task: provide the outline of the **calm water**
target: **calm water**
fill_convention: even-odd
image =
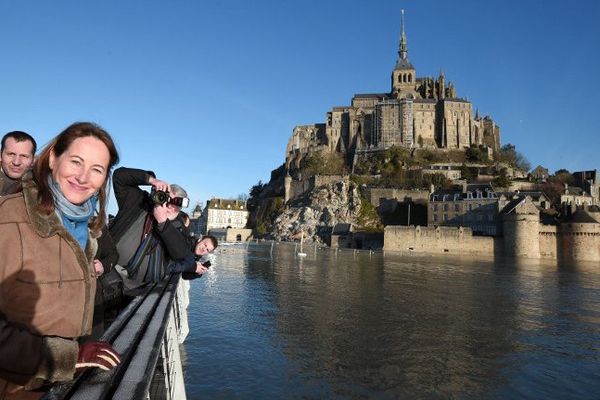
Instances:
[[[600,399],[600,264],[573,265],[565,266],[535,261],[485,261],[374,254],[305,249],[309,256],[303,259],[294,258],[293,246],[277,245],[270,258],[270,245],[251,245],[247,250],[242,247],[230,247],[217,256],[217,263],[206,276],[192,283],[189,317],[191,331],[185,346],[186,389],[189,399],[273,399],[277,398],[428,399]]]

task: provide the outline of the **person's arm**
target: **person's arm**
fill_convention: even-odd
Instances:
[[[98,250],[95,258],[102,264],[103,269],[104,273],[109,272],[118,261],[119,257],[118,251],[115,243],[109,231],[107,226],[103,226],[101,235],[98,239]]]
[[[69,380],[73,378],[79,349],[78,343],[74,340],[63,338],[37,335],[5,319],[4,314],[0,313],[0,377],[8,381],[21,385],[25,385],[34,378],[52,382]]]
[[[50,381],[62,381],[72,379],[78,354],[78,345],[75,340],[39,335],[23,326],[7,319],[6,316],[7,310],[0,309],[0,377],[23,386],[33,378],[37,378]],[[0,231],[0,246],[3,252],[10,252],[10,257],[6,256],[0,257],[0,298],[6,295],[12,282],[17,278],[23,265],[21,236],[16,225],[2,224]]]
[[[171,259],[175,260],[179,259],[183,259],[191,252],[189,248],[189,241],[179,229],[169,220],[155,225],[155,229]]]
[[[195,273],[196,269],[196,265],[195,258],[193,253],[189,252],[184,258],[180,259],[172,260],[169,264],[168,268],[169,272],[174,273]]]
[[[144,195],[143,190],[139,188],[139,186],[146,185],[151,185],[151,180],[156,178],[154,172],[138,169],[122,167],[114,171],[112,178],[113,182],[113,187],[118,206],[121,208],[125,206],[137,203],[139,198]]]

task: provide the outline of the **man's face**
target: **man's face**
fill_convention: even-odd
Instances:
[[[176,219],[178,216],[181,210],[181,207],[174,205],[170,203],[167,203],[166,206],[168,211],[167,218],[172,221]]]
[[[6,175],[12,179],[20,179],[30,168],[33,162],[34,157],[33,152],[33,143],[28,140],[17,142],[13,137],[8,137],[5,142],[5,146],[0,155],[2,169]]]
[[[214,248],[212,241],[209,239],[201,239],[196,245],[195,250],[195,254],[199,256],[201,256],[211,252],[215,249]]]

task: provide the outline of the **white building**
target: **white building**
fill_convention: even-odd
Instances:
[[[245,228],[248,218],[248,212],[244,201],[227,199],[211,198],[207,203],[200,217],[198,226],[200,234],[206,234],[212,229]]]

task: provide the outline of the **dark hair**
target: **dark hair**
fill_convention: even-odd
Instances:
[[[109,163],[104,184],[100,189],[98,193],[99,205],[99,215],[91,220],[90,224],[90,228],[94,230],[100,230],[106,223],[105,211],[107,202],[107,187],[112,167],[119,162],[119,156],[115,145],[110,135],[98,125],[87,122],[79,122],[71,125],[46,145],[34,163],[32,170],[33,174],[33,178],[39,190],[38,197],[39,202],[38,211],[48,215],[54,211],[54,200],[48,182],[48,177],[51,173],[49,162],[51,152],[56,157],[60,157],[70,146],[76,139],[84,137],[95,137],[106,145],[109,153]]]
[[[218,241],[217,240],[214,236],[210,235],[204,235],[206,236],[202,236],[202,238],[198,241],[206,240],[204,239],[208,239],[212,242],[214,249],[216,249],[218,245]]]
[[[6,140],[9,138],[13,138],[16,142],[31,141],[33,146],[33,150],[32,154],[34,155],[37,149],[37,144],[35,140],[32,136],[25,132],[21,131],[12,131],[5,134],[2,139],[1,142],[0,152],[4,151]]]

